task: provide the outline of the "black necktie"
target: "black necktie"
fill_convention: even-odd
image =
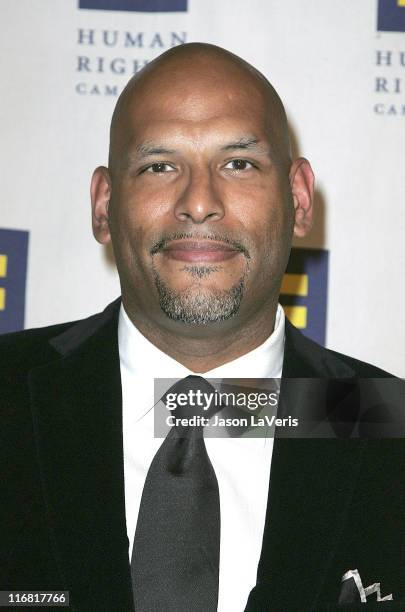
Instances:
[[[220,535],[220,505],[217,479],[206,450],[202,427],[191,427],[173,426],[152,461],[145,481],[137,523],[131,562],[131,572],[136,612],[213,612],[217,611],[218,591]],[[214,389],[206,380],[198,376],[189,376],[175,385],[167,392],[186,393],[190,390],[212,393]],[[192,416],[193,406],[182,407],[182,415],[177,407],[172,416]]]

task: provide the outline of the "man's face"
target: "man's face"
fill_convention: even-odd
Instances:
[[[172,77],[171,82],[157,79],[140,88],[129,104],[119,158],[112,171],[112,187],[109,211],[109,226],[126,306],[152,320],[168,326],[175,320],[194,326],[239,318],[241,323],[276,300],[290,250],[294,212],[286,164],[277,157],[277,148],[272,142],[268,104],[259,87],[245,88],[237,79],[224,75],[222,82],[201,78],[186,80]]]

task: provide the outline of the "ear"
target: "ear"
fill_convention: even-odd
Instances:
[[[314,176],[310,163],[304,158],[301,157],[294,161],[291,167],[289,176],[294,205],[295,216],[294,231],[294,235],[298,237],[304,237],[311,229],[313,217]]]
[[[108,218],[108,208],[111,195],[111,181],[108,168],[101,166],[96,168],[92,176],[90,192],[91,194],[92,216],[92,223],[93,233],[96,240],[102,244],[107,244],[111,239]]]

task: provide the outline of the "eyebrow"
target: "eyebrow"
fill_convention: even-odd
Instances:
[[[252,137],[243,137],[222,147],[221,150],[225,151],[239,149],[252,149],[263,148],[256,146],[260,143],[256,138]]]
[[[136,147],[137,154],[142,158],[157,155],[167,155],[175,153],[175,150],[166,148],[167,147],[160,146],[150,142],[144,142]]]
[[[221,147],[220,151],[244,150],[255,149],[268,154],[269,152],[265,146],[259,144],[259,140],[253,137],[247,136],[249,137],[242,137]],[[170,155],[176,153],[176,149],[170,149],[147,140],[146,142],[139,144],[136,148],[137,157],[141,159],[158,155]]]

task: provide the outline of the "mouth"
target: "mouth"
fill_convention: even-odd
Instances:
[[[204,263],[218,262],[227,260],[239,255],[241,251],[226,243],[210,240],[176,240],[170,242],[163,247],[161,251],[165,257],[179,261],[197,263],[199,262]]]

